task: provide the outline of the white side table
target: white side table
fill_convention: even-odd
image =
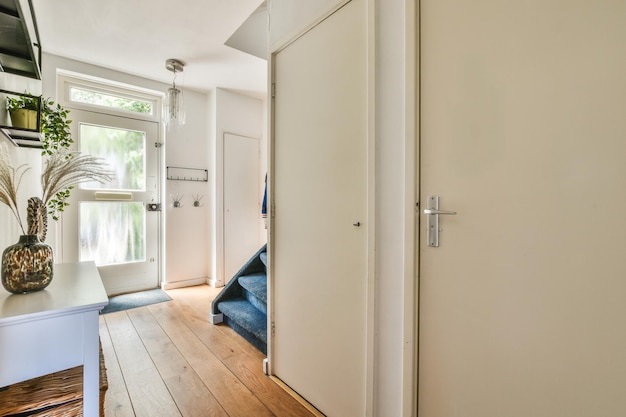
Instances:
[[[83,416],[88,417],[98,417],[99,410],[99,312],[108,302],[108,298],[95,264],[91,261],[71,264],[54,264],[54,276],[50,285],[44,290],[28,294],[13,295],[0,286],[0,388],[9,385],[36,377],[82,365],[84,366],[83,381]]]

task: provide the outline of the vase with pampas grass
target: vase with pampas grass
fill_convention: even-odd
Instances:
[[[1,274],[2,284],[7,291],[17,294],[41,290],[50,284],[53,276],[53,257],[52,248],[44,243],[47,231],[47,218],[49,213],[56,219],[56,213],[68,204],[66,200],[72,187],[80,183],[89,181],[108,182],[113,178],[105,161],[99,158],[61,148],[44,154],[44,164],[41,180],[42,195],[27,199],[27,215],[25,228],[20,214],[18,198],[18,190],[26,173],[31,169],[28,165],[13,166],[5,149],[0,149],[0,202],[8,206],[15,217],[23,234],[17,243],[5,249],[2,257]]]

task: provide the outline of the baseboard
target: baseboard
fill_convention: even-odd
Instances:
[[[221,313],[215,314],[211,313],[209,316],[209,320],[213,325],[223,323],[224,319],[223,318],[223,314]]]
[[[291,396],[316,417],[324,417],[326,416],[322,413],[305,399],[292,389],[280,379],[274,375],[270,375],[269,378],[272,380]]]
[[[224,287],[224,283],[215,279],[211,278],[207,278],[207,284],[214,288],[219,288]]]
[[[270,376],[269,365],[269,360],[267,357],[263,359],[263,371],[266,376]]]
[[[162,289],[167,290],[178,288],[207,284],[209,280],[208,278],[197,278],[193,279],[171,282],[163,283],[161,284]]]

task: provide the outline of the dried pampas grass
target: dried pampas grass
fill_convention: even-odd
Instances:
[[[108,170],[108,166],[104,160],[90,155],[86,155],[76,152],[62,151],[58,151],[47,158],[41,179],[41,183],[43,191],[42,202],[47,206],[54,197],[60,192],[81,183],[95,181],[103,183],[112,181],[112,172]]]
[[[113,176],[104,160],[93,156],[64,150],[59,150],[45,158],[44,168],[41,176],[42,196],[39,203],[49,209],[49,213],[56,219],[56,211],[62,211],[63,207],[68,205],[65,200],[69,195],[69,190],[76,185],[86,182],[95,181],[103,183],[110,182]],[[27,234],[20,216],[17,196],[19,188],[24,176],[30,169],[29,165],[23,164],[13,168],[7,150],[4,146],[0,146],[0,202],[7,205],[16,218],[23,233]],[[41,229],[33,225],[29,224],[29,232],[31,235],[34,229]],[[46,231],[38,230],[37,234],[43,233],[44,240]],[[43,212],[39,216],[46,216],[45,209]]]

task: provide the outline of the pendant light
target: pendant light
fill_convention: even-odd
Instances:
[[[168,126],[177,125],[184,125],[185,123],[184,98],[183,91],[176,86],[176,81],[177,73],[183,73],[184,64],[182,61],[175,59],[167,59],[165,64],[166,69],[174,73],[174,77],[172,85],[168,90],[166,99],[165,112],[165,122]]]

